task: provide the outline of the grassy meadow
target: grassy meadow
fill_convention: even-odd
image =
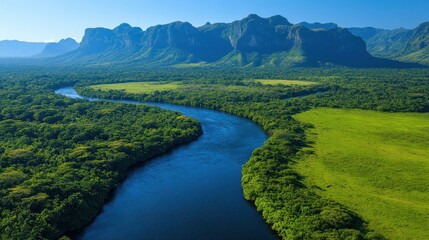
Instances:
[[[118,90],[125,91],[129,93],[140,94],[148,94],[152,93],[156,91],[165,91],[178,89],[178,88],[182,86],[177,83],[173,82],[162,83],[164,82],[128,82],[128,83],[106,84],[94,85],[90,87],[96,90]]]
[[[304,176],[306,185],[313,188],[318,194],[332,199],[346,206],[360,215],[368,222],[369,228],[381,233],[389,239],[429,239],[428,227],[429,219],[429,114],[409,113],[386,113],[362,110],[346,110],[322,108],[298,114],[294,116],[299,121],[311,124],[315,127],[309,130],[308,136],[313,142],[311,147],[305,149],[302,159],[296,164],[296,170]]]
[[[318,84],[317,82],[306,81],[300,80],[293,80],[267,79],[256,79],[250,81],[258,82],[264,85],[279,85],[277,84],[290,86],[293,85],[306,86]]]

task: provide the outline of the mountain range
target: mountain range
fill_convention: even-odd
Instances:
[[[6,40],[0,41],[0,58],[30,58],[35,57],[40,58],[53,57],[58,56],[77,49],[80,45],[74,39],[68,38],[62,40],[58,42],[47,43],[41,42],[29,42],[13,40]]]
[[[408,62],[414,62],[429,65],[429,21],[421,24],[414,29],[410,29],[400,28],[391,30],[369,27],[357,28],[359,27],[347,28],[353,35],[360,37],[367,43],[367,51],[372,55],[377,57]],[[298,24],[313,30],[329,30],[338,27],[335,23],[311,23],[303,22]]]
[[[84,36],[80,45],[70,39],[63,40],[58,43],[46,45],[43,51],[34,56],[42,58],[50,57],[50,61],[56,64],[93,66],[104,65],[184,66],[221,66],[258,67],[318,66],[335,65],[354,67],[421,67],[415,63],[404,63],[396,60],[424,63],[428,58],[427,54],[428,24],[424,24],[413,30],[402,29],[393,31],[371,28],[341,28],[333,23],[311,23],[303,22],[294,25],[280,15],[264,18],[251,14],[245,18],[229,23],[208,23],[199,27],[194,27],[190,23],[177,21],[172,23],[150,27],[144,31],[140,28],[124,23],[113,29],[99,28],[89,28],[85,30]]]
[[[28,42],[13,40],[2,40],[4,41],[0,41],[0,57],[3,58],[22,58],[29,57],[33,56],[42,52],[45,47],[46,47],[47,43],[39,42]]]
[[[411,30],[402,28],[391,30],[379,29],[370,27],[364,28],[349,28],[348,30],[355,35],[361,37],[367,44],[367,50],[373,55],[379,57],[403,61],[410,62],[417,62],[423,64],[429,65],[429,22],[425,22],[416,27],[417,28]]]
[[[231,23],[208,23],[200,27],[195,27],[186,22],[174,22],[169,24],[153,26],[144,31],[137,27],[133,27],[128,24],[122,24],[114,29],[98,28],[87,29],[78,49],[67,54],[60,56],[57,61],[73,64],[98,65],[114,64],[175,65],[184,66],[188,65],[241,66],[305,66],[338,65],[356,67],[412,67],[417,65],[409,64],[373,57],[366,50],[365,42],[359,37],[354,36],[346,29],[334,27],[327,30],[321,29],[310,29],[302,24],[293,25],[286,18],[279,16],[264,18],[252,14],[245,18]]]

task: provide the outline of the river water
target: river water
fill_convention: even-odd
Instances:
[[[78,239],[86,240],[99,239],[107,240],[130,239],[163,239],[167,240],[182,239],[186,240],[199,239],[276,239],[276,237],[253,206],[243,199],[241,184],[241,167],[250,157],[253,150],[263,144],[267,137],[261,128],[249,120],[225,113],[206,109],[176,105],[156,103],[147,104],[169,110],[178,111],[187,116],[197,119],[201,122],[204,133],[199,139],[189,144],[178,147],[172,151],[159,157],[155,158],[131,171],[123,183],[117,188],[113,197],[103,208],[102,212],[97,216],[93,223],[86,227]],[[86,98],[77,94],[72,87],[58,89],[55,93],[74,98]],[[135,101],[115,101],[120,103],[141,104]],[[94,101],[98,99],[88,99]]]

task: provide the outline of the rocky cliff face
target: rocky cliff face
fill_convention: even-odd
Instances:
[[[90,28],[85,30],[85,34],[82,40],[80,48],[77,50],[83,54],[92,54],[99,53],[105,51],[111,50],[116,47],[119,47],[121,44],[114,31],[104,28]]]

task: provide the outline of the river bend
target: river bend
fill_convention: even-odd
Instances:
[[[117,188],[113,197],[103,208],[102,212],[97,216],[93,223],[86,227],[78,238],[84,240],[101,239],[105,240],[132,239],[182,239],[186,240],[199,239],[277,239],[273,233],[253,206],[243,198],[241,184],[241,167],[250,157],[253,150],[263,144],[267,137],[261,128],[249,120],[225,113],[201,108],[159,103],[148,103],[150,105],[169,110],[178,111],[201,122],[204,133],[199,139],[189,144],[178,147],[170,152],[155,158],[131,171],[123,183]],[[56,93],[72,98],[86,98],[81,96],[71,87],[57,89]],[[120,100],[115,102],[133,104],[141,104],[141,102]],[[99,99],[87,98],[94,101]]]

